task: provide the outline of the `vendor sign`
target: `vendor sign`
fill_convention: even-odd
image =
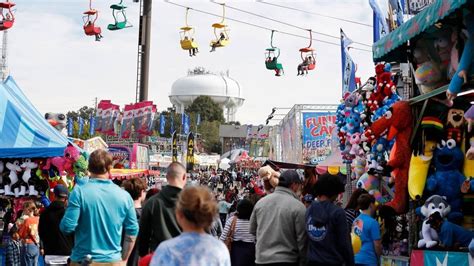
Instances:
[[[336,114],[327,112],[328,113],[314,112],[307,112],[303,114],[302,126],[303,130],[303,161],[306,163],[310,163],[315,164],[322,161],[331,154],[331,133],[335,127]]]

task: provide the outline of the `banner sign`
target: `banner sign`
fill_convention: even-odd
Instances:
[[[166,119],[164,115],[162,113],[160,116],[160,135],[162,135],[162,137],[165,133]]]
[[[111,166],[115,169],[131,169],[132,150],[126,146],[111,144],[108,148],[108,152],[112,155],[113,161],[113,166]]]
[[[172,133],[172,160],[173,162],[177,162],[178,160],[178,135],[176,131]]]
[[[467,266],[474,265],[474,260],[472,256],[467,252],[452,252],[440,251],[418,250],[413,250],[411,256],[410,265],[415,266],[431,266],[446,265]]]
[[[316,164],[322,161],[331,154],[331,133],[336,126],[336,113],[324,112],[305,112],[303,115],[302,125],[303,133],[303,162],[306,163]]]
[[[81,136],[83,134],[84,126],[84,119],[81,117],[79,117],[78,126],[79,127],[78,132],[78,136]]]
[[[72,136],[73,134],[73,120],[72,118],[68,118],[67,128],[68,136]]]
[[[186,164],[187,162],[186,167],[188,172],[193,170],[194,164],[194,140],[195,142],[194,136],[192,132],[190,132],[188,136],[187,147]]]
[[[96,117],[92,115],[91,115],[89,123],[89,134],[91,137],[95,135],[95,127],[96,123],[95,121]]]

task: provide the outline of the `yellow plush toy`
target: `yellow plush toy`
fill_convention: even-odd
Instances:
[[[264,182],[265,191],[270,194],[277,185],[278,185],[280,173],[276,171],[271,167],[267,165],[262,167],[258,170],[258,174],[259,176]]]
[[[424,150],[423,154],[416,155],[412,154],[409,171],[408,185],[408,189],[411,199],[416,200],[421,199],[425,185],[428,174],[429,169],[433,156],[433,152],[436,147],[436,141],[425,141]]]

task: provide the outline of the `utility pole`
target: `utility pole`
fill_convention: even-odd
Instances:
[[[136,96],[136,102],[139,102],[148,100],[149,71],[150,55],[151,28],[152,9],[152,0],[133,0],[136,2],[140,1],[140,14],[139,33],[138,44],[137,67],[137,73]]]
[[[3,32],[2,46],[1,57],[0,66],[1,76],[1,80],[4,81],[8,78],[9,74],[9,71],[7,63],[7,59],[8,53],[7,55],[8,49],[8,31],[6,30],[4,31]]]

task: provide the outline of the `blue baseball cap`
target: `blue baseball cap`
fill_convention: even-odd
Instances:
[[[69,191],[67,187],[61,184],[58,184],[54,189],[54,193],[56,197],[58,197],[67,198],[69,195]]]

